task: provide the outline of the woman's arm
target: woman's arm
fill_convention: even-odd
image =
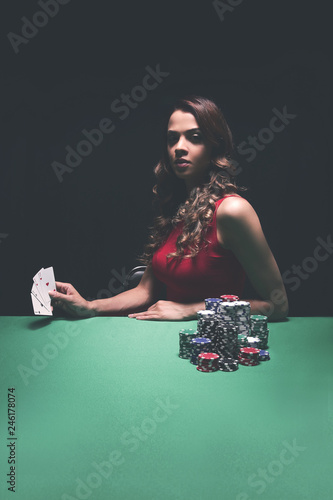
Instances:
[[[91,302],[91,309],[94,311],[95,315],[103,316],[110,315],[126,315],[150,306],[158,297],[160,285],[154,275],[151,264],[146,269],[139,284],[134,288],[107,299],[99,299]]]
[[[145,311],[133,314],[129,314],[129,317],[134,318],[141,320],[174,320],[178,321],[185,320],[192,320],[197,319],[197,311],[205,309],[205,303],[204,301],[193,303],[181,303],[170,301],[163,300],[159,300]]]
[[[156,301],[158,292],[159,285],[153,273],[151,266],[147,266],[140,282],[135,288],[106,299],[100,299],[89,302],[82,297],[71,284],[56,282],[57,292],[50,292],[53,305],[62,309],[73,316],[80,317],[105,316],[112,315],[126,315],[132,312],[144,309]]]
[[[228,197],[220,205],[217,212],[217,234],[219,242],[223,247],[232,251],[242,266],[253,286],[262,300],[248,300],[251,304],[251,314],[260,314],[267,315],[270,320],[282,320],[288,315],[288,301],[285,288],[277,264],[264,236],[259,219],[254,209],[243,197]]]

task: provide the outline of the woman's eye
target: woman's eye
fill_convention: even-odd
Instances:
[[[167,138],[167,143],[170,145],[174,144],[175,142],[176,144],[177,138],[177,137],[173,135],[169,135]]]
[[[191,137],[192,141],[197,143],[200,142],[201,142],[202,138],[200,134],[193,134]]]

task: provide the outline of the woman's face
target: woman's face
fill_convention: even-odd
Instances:
[[[211,159],[212,147],[204,140],[195,117],[190,113],[176,110],[171,116],[168,123],[167,146],[170,164],[177,177],[183,179],[189,187],[195,186],[203,180]]]

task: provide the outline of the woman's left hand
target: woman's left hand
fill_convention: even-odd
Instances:
[[[141,320],[176,320],[174,321],[196,319],[197,315],[196,314],[198,310],[206,308],[204,303],[188,304],[184,304],[170,301],[160,300],[154,304],[147,309],[147,311],[127,315],[130,318],[135,318]]]

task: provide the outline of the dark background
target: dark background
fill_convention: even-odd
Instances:
[[[236,182],[249,188],[244,195],[258,212],[266,236],[286,281],[291,316],[332,314],[332,253],[321,262],[305,260],[313,255],[320,236],[325,241],[332,235],[332,184],[330,141],[332,136],[330,94],[331,27],[328,6],[308,1],[241,1],[229,0],[230,9],[221,21],[212,1],[125,2],[113,5],[106,1],[82,2],[75,0],[59,6],[59,12],[25,44],[20,44],[16,55],[7,36],[9,31],[22,36],[23,17],[32,20],[36,12],[42,10],[37,1],[2,2],[0,9],[1,58],[0,91],[1,112],[0,239],[1,315],[29,315],[33,314],[30,297],[33,275],[42,267],[54,266],[56,280],[71,282],[85,298],[108,297],[122,290],[122,276],[138,263],[136,258],[142,251],[152,219],[151,204],[152,170],[160,155],[162,127],[165,111],[176,98],[189,93],[197,93],[214,99],[223,110],[233,132],[235,147],[268,126],[275,109],[297,115],[249,162],[249,154],[235,154],[241,168]],[[102,118],[111,118],[116,128],[70,173],[65,173],[60,183],[51,165],[55,161],[65,163],[66,145],[74,148],[83,139],[82,130],[96,128]],[[153,67],[170,74],[124,119],[109,109],[113,101],[142,83],[147,66]],[[296,283],[293,266],[301,266],[302,277]],[[313,271],[307,273],[302,266],[312,266]]]

